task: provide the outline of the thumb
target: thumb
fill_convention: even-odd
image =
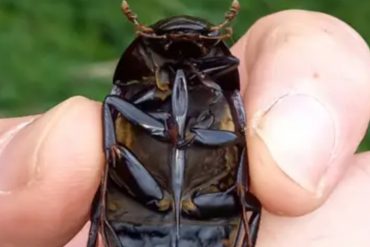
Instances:
[[[272,212],[289,215],[298,215],[306,213],[322,205],[344,174],[357,147],[364,135],[370,118],[370,79],[369,68],[370,62],[369,49],[359,35],[347,25],[337,19],[324,14],[306,11],[284,11],[264,18],[257,22],[243,39],[234,47],[234,51],[241,59],[241,77],[244,84],[248,124],[247,136],[252,188],[265,207]]]

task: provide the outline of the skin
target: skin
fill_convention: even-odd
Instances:
[[[233,48],[233,53],[241,59],[242,91],[248,116],[247,139],[253,190],[264,206],[258,246],[318,246],[367,246],[370,241],[370,167],[370,152],[355,154],[355,150],[363,137],[370,119],[370,55],[368,46],[355,31],[339,20],[320,13],[301,11],[285,11],[265,17],[254,24],[247,33]],[[102,147],[101,104],[81,97],[73,97],[41,115],[0,120],[0,242],[2,246],[50,246],[85,247],[88,226],[87,222],[91,201],[98,185],[104,162]]]

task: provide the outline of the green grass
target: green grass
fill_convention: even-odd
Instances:
[[[12,116],[37,113],[45,110],[63,100],[74,95],[83,95],[100,101],[110,89],[110,77],[88,77],[88,70],[84,70],[88,65],[117,59],[127,45],[134,37],[133,30],[130,24],[123,18],[119,8],[120,0],[103,1],[99,0],[66,0],[62,1],[42,0],[35,1],[23,0],[0,0],[0,116]],[[235,39],[245,32],[250,25],[262,16],[284,9],[305,9],[321,11],[337,16],[351,25],[362,34],[366,41],[370,41],[370,30],[367,25],[370,21],[370,1],[324,0],[240,0],[242,8],[239,18],[235,25]],[[218,22],[232,0],[202,0],[196,1],[174,0],[131,0],[131,6],[137,12],[144,23],[152,23],[159,19],[173,15],[184,14],[199,16],[208,19],[212,22]],[[370,132],[369,132],[359,150],[370,150]]]

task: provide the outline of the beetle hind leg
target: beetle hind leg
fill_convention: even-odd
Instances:
[[[90,218],[91,223],[89,231],[87,246],[88,247],[96,247],[97,245],[99,231],[100,221],[100,217],[101,213],[100,206],[101,191],[101,187],[99,187],[94,199],[91,213]]]
[[[106,164],[105,170],[103,175],[102,178],[101,183],[95,195],[92,205],[90,216],[91,225],[90,226],[88,238],[87,247],[96,247],[98,241],[99,231],[102,225],[103,225],[103,221],[105,212],[105,203],[104,199],[105,197],[107,184],[108,168],[108,164]]]
[[[252,213],[248,222],[249,228],[249,237],[251,241],[252,246],[255,246],[257,239],[261,216],[261,205],[257,199],[251,193],[247,193],[246,198],[248,202],[248,204],[246,209],[252,211]]]
[[[103,107],[104,127],[104,147],[106,159],[105,171],[102,177],[101,183],[97,191],[92,204],[92,208],[90,216],[91,225],[89,230],[89,234],[88,238],[87,247],[96,247],[98,242],[99,231],[103,232],[105,231],[100,228],[104,227],[105,201],[105,197],[107,184],[108,169],[110,164],[115,163],[115,159],[116,157],[115,153],[116,142],[116,138],[113,119],[109,105],[105,102]]]
[[[257,198],[252,194],[250,193],[249,188],[249,176],[248,172],[246,168],[245,159],[246,157],[245,150],[243,150],[240,157],[239,168],[237,174],[237,191],[239,196],[240,202],[243,212],[243,219],[242,219],[244,226],[245,230],[247,233],[247,239],[243,242],[246,243],[246,247],[254,247],[256,243],[260,223],[261,205]],[[248,220],[247,212],[252,212]]]
[[[97,245],[99,233],[100,229],[103,224],[102,223],[103,215],[105,211],[105,203],[104,199],[106,191],[106,186],[108,167],[110,161],[112,157],[111,152],[108,147],[114,145],[115,141],[115,137],[113,121],[112,117],[108,108],[104,105],[103,111],[104,121],[104,145],[106,152],[106,164],[104,173],[102,177],[101,183],[95,195],[92,205],[90,216],[91,225],[90,226],[87,247],[96,247]]]

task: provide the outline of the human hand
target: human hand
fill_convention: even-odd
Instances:
[[[286,11],[263,18],[234,46],[233,51],[241,60],[240,72],[248,119],[248,148],[253,189],[265,208],[273,213],[263,213],[258,246],[285,246],[367,246],[370,241],[370,197],[370,153],[353,155],[365,131],[370,118],[370,58],[369,50],[363,40],[350,28],[336,19],[322,14],[302,11]],[[40,116],[4,120],[0,120],[0,246],[56,247],[65,245],[85,223],[88,218],[91,201],[99,183],[104,161],[101,145],[102,140],[101,105],[77,96],[69,100]],[[66,246],[71,247],[85,247],[87,238],[87,226]],[[290,218],[276,215],[302,216]]]

